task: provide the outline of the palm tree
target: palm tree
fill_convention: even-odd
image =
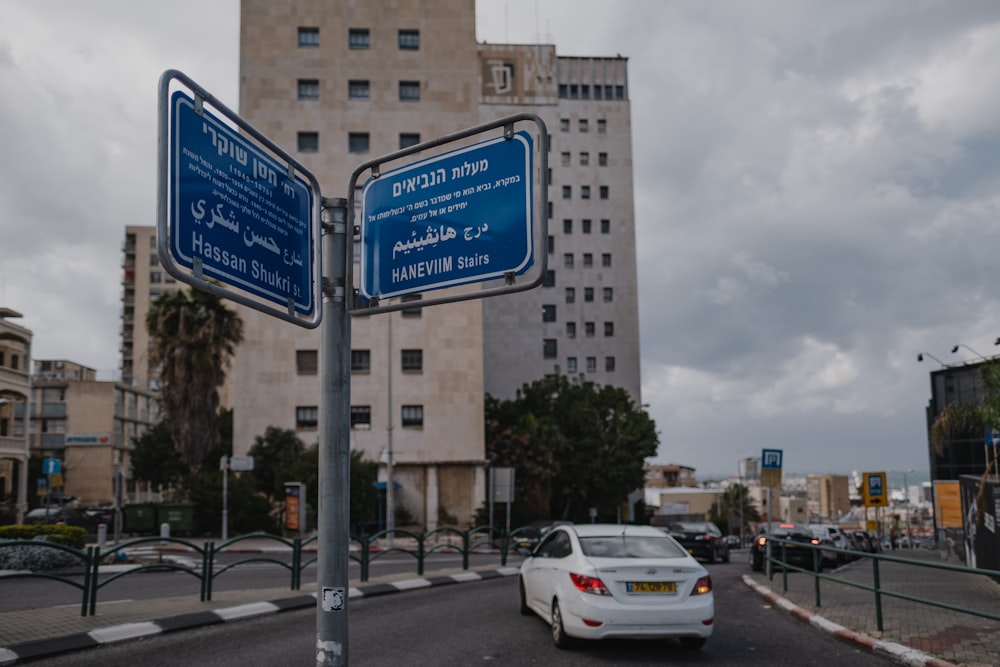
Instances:
[[[193,288],[160,295],[152,304],[146,318],[146,325],[152,341],[151,362],[159,368],[161,406],[175,444],[185,464],[194,472],[201,467],[207,454],[219,438],[217,415],[219,400],[218,388],[224,383],[226,370],[237,345],[243,340],[243,323],[236,312],[226,307],[217,296]]]

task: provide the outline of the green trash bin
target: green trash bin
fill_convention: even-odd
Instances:
[[[157,510],[155,505],[146,503],[126,505],[123,509],[123,516],[124,520],[123,531],[130,534],[142,535],[143,534],[153,534],[158,531],[157,524]]]
[[[195,503],[184,502],[180,503],[166,503],[158,505],[158,524],[169,524],[171,536],[184,535],[192,535],[195,531],[195,521],[194,512],[196,507]]]

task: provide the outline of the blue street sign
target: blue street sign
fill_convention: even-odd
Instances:
[[[290,169],[201,105],[186,92],[178,89],[170,97],[170,167],[168,180],[170,253],[176,263],[191,270],[196,278],[215,279],[279,306],[279,311],[309,317],[317,310],[314,276],[318,275],[314,214],[318,207],[310,182],[299,173],[289,174]]]
[[[782,469],[782,450],[772,449],[763,449],[762,452],[761,467],[767,469]]]
[[[876,474],[872,474],[867,477],[868,489],[868,495],[871,497],[879,497],[884,495],[883,480],[883,476]]]
[[[532,265],[532,137],[526,132],[517,132],[509,139],[499,137],[410,164],[368,180],[363,188],[361,218],[360,296],[366,300],[392,297],[500,278],[509,273],[520,275]]]
[[[43,474],[50,475],[56,475],[61,473],[61,462],[59,459],[51,458],[47,458],[43,460]]]

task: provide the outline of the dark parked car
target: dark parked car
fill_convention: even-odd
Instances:
[[[676,522],[669,525],[669,533],[694,557],[712,563],[719,561],[729,562],[730,558],[729,547],[718,527],[713,522]]]
[[[32,509],[25,515],[24,524],[28,525],[41,524],[62,524],[81,527],[85,529],[90,533],[96,533],[99,520],[86,511],[73,507],[52,506]]]
[[[877,541],[875,538],[865,531],[858,530],[853,532],[848,536],[853,538],[858,547],[858,550],[870,553],[877,553],[879,550]]]
[[[766,533],[763,529],[752,542],[750,550],[750,562],[752,570],[759,572],[764,571],[768,537],[787,542],[774,541],[771,556],[779,561],[783,558],[787,564],[804,569],[812,570],[814,566],[814,555],[815,551],[812,547],[821,545],[821,541],[805,525],[788,522],[777,522],[766,525]],[[823,559],[819,556],[816,560],[816,567],[820,572],[823,567]],[[781,567],[779,563],[774,567]]]

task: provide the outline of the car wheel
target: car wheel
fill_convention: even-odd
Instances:
[[[681,647],[688,650],[697,650],[702,648],[706,642],[706,638],[702,637],[681,637],[680,640]]]
[[[520,606],[519,610],[522,615],[529,615],[532,613],[526,602],[526,594],[523,582],[523,580],[519,579],[519,588]]]
[[[565,632],[559,604],[558,600],[553,600],[551,629],[553,640],[557,648],[564,649],[572,648],[573,640]]]
[[[724,551],[722,560],[725,564],[730,562],[730,551],[728,547]]]

